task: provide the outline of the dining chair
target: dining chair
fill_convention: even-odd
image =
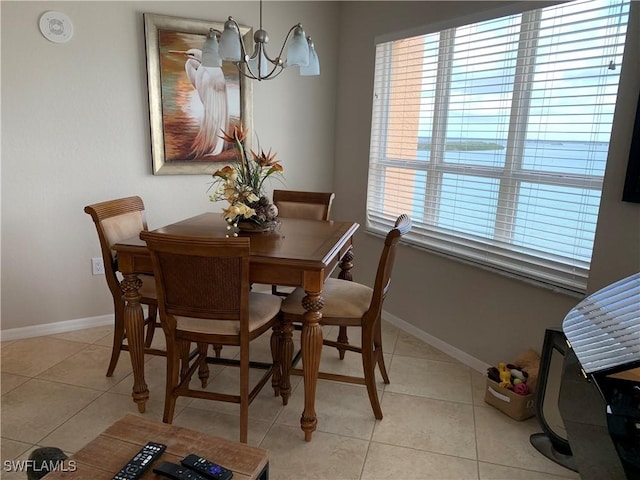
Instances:
[[[278,209],[278,216],[286,218],[305,218],[311,220],[328,220],[331,216],[331,205],[336,194],[327,192],[305,192],[297,190],[273,190],[273,203]],[[271,285],[271,294],[285,297],[290,294],[278,290],[277,285]]]
[[[384,383],[389,385],[389,379],[383,357],[381,327],[381,315],[383,303],[389,289],[391,276],[396,253],[396,247],[402,235],[406,234],[411,229],[411,218],[404,213],[397,218],[394,228],[388,232],[379,261],[373,288],[352,281],[330,278],[325,282],[322,294],[323,302],[321,325],[361,327],[361,347],[323,339],[325,345],[362,354],[362,360],[364,377],[359,377],[323,372],[319,372],[319,378],[366,385],[370,402],[376,419],[383,419],[375,382],[375,365],[379,367]],[[302,300],[306,295],[303,289],[298,288],[283,301],[281,309],[282,314],[283,332],[291,332],[290,322],[302,322],[305,311],[302,305]],[[291,373],[300,374],[301,370],[292,368]],[[282,362],[291,362],[291,359],[283,358]]]
[[[144,203],[139,196],[131,196],[102,202],[86,206],[83,211],[91,216],[98,234],[105,271],[105,278],[114,301],[114,333],[111,357],[106,376],[111,377],[115,369],[122,350],[128,351],[124,321],[124,311],[125,305],[119,279],[117,275],[117,261],[110,247],[121,240],[138,235],[140,231],[147,230],[147,226]],[[144,322],[146,329],[144,354],[165,355],[163,350],[151,348],[155,327],[161,325],[157,321],[157,304],[155,282],[151,275],[138,275],[142,283],[140,289],[141,298],[140,302],[148,307],[148,315]]]
[[[335,197],[335,193],[282,190],[275,189],[273,192],[273,203],[278,209],[278,216],[286,218],[297,218],[317,220],[329,220],[330,216],[332,203]],[[272,294],[286,297],[288,293],[277,290],[277,285],[272,285]]]
[[[281,190],[277,189],[273,191],[273,202],[278,209],[278,215],[287,218],[299,218],[321,220],[329,220],[332,203],[335,197],[334,193]]]
[[[278,209],[278,215],[285,218],[298,218],[329,221],[330,218],[332,203],[336,195],[331,192],[313,192],[275,189],[273,192],[273,202]],[[337,342],[343,344],[348,344],[349,341],[346,326],[340,326]],[[277,285],[272,285],[272,294],[285,297],[290,294],[277,289]],[[339,348],[338,350],[340,359],[344,359],[346,349]],[[295,330],[301,330],[301,324],[295,324]]]
[[[274,204],[278,207],[279,212],[279,216],[293,218],[303,218],[328,221],[330,217],[332,203],[335,197],[334,193],[281,190],[276,189],[273,193]],[[337,343],[341,345],[348,345],[349,339],[346,326],[340,326],[337,338]],[[272,294],[286,297],[289,293],[278,290],[277,285],[272,285]],[[340,360],[344,359],[346,348],[337,347]],[[295,330],[301,330],[301,325],[297,323],[295,325]],[[352,280],[349,275],[348,280]]]
[[[251,292],[249,278],[250,239],[245,237],[238,238],[188,237],[143,231],[140,236],[147,244],[153,263],[161,324],[166,338],[167,352],[166,388],[163,421],[172,424],[177,397],[182,396],[236,403],[240,403],[240,442],[247,443],[249,406],[272,375],[272,384],[278,396],[280,381],[280,343],[281,325],[279,312],[282,299],[270,294]],[[240,367],[240,393],[235,395],[214,391],[192,389],[189,384],[193,373],[208,363],[222,363]],[[272,330],[271,343],[272,363],[250,362],[250,343],[270,329]],[[239,360],[235,361],[207,357],[208,345],[236,346],[240,348]],[[249,391],[249,371],[251,367],[267,369],[259,381]],[[191,363],[185,358],[192,342],[197,345],[198,354]],[[201,376],[202,388],[206,387],[207,379]]]

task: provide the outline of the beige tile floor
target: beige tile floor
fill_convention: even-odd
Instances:
[[[249,443],[269,450],[271,455],[271,479],[476,479],[545,480],[580,477],[541,456],[529,443],[529,436],[540,430],[535,418],[519,423],[483,402],[484,376],[428,345],[384,322],[384,349],[391,385],[378,382],[384,419],[377,422],[372,414],[365,387],[320,380],[317,387],[316,409],[318,416],[318,427],[310,443],[305,442],[298,421],[303,407],[303,388],[300,377],[292,377],[293,393],[288,405],[283,407],[270,388],[265,388],[250,407]],[[125,413],[139,415],[131,397],[132,377],[128,354],[124,352],[113,377],[105,377],[112,335],[110,327],[99,327],[68,333],[1,343],[1,461],[26,459],[37,446],[57,446],[71,455]],[[238,439],[238,406],[183,397],[178,403],[174,424],[234,440]],[[146,376],[151,394],[144,417],[162,420],[165,358],[147,357]],[[361,372],[360,357],[348,351],[344,361],[340,361],[334,349],[324,348],[321,369],[341,372]],[[217,367],[211,371],[212,384],[231,391],[237,384],[237,369]],[[257,359],[270,359],[267,337],[258,340],[251,354]],[[0,477],[8,480],[27,477],[24,473],[1,471]],[[352,329],[350,335],[352,342],[357,343],[358,332]],[[338,330],[328,328],[324,334],[333,337]],[[159,331],[154,342],[162,344],[163,333]],[[224,354],[234,354],[233,349],[226,349]]]

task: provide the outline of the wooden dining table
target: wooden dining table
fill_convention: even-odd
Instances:
[[[301,335],[301,353],[303,365],[304,391],[304,407],[300,422],[306,440],[310,441],[316,428],[315,395],[323,339],[320,324],[323,304],[322,293],[324,282],[336,268],[340,268],[339,278],[351,280],[353,236],[359,227],[358,223],[285,218],[280,218],[280,223],[274,231],[261,233],[250,233],[240,232],[239,236],[250,236],[250,282],[262,284],[301,287],[307,292],[302,301],[305,312]],[[139,289],[142,283],[137,274],[153,273],[151,259],[145,243],[137,236],[111,245],[117,257],[118,269],[123,277],[121,284],[125,304],[124,319],[133,371],[134,381],[132,396],[140,412],[144,412],[149,392],[144,376],[144,315],[140,301]],[[224,237],[233,233],[219,213],[206,213],[154,230],[166,234],[200,237]],[[280,390],[284,405],[288,400],[291,390],[289,376],[290,362],[283,362]],[[293,352],[292,328],[289,324],[282,336],[284,353],[290,358]]]

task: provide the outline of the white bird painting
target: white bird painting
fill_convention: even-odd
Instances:
[[[198,132],[193,141],[188,157],[194,159],[219,155],[223,150],[225,141],[219,136],[222,134],[221,130],[228,131],[229,114],[227,102],[227,84],[221,67],[204,67],[201,63],[202,53],[200,49],[191,48],[185,51],[170,50],[170,53],[184,55],[186,59],[184,66],[187,77],[199,99],[199,104],[192,110],[200,112],[200,123]]]

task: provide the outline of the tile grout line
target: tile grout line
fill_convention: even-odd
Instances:
[[[473,422],[474,436],[474,441],[476,456],[476,466],[477,478],[481,480],[480,464],[478,442],[478,432],[474,399],[473,377],[472,374],[471,369],[469,369],[469,379],[471,391],[472,411]]]
[[[80,409],[62,423],[58,425],[42,437],[35,445],[41,445],[41,442],[47,437],[77,416],[83,411],[107,393],[106,391],[96,397],[96,398]],[[75,453],[74,451],[70,453]]]
[[[85,344],[85,347],[72,354],[33,376],[29,376],[22,374],[14,374],[10,372],[2,372],[26,379],[21,384],[4,393],[7,394],[27,382],[33,379],[61,385],[67,385],[92,391],[99,392],[98,396],[79,409],[59,425],[53,428],[35,443],[4,437],[8,440],[14,441],[26,445],[31,445],[25,451],[26,452],[37,446],[48,436],[70,422],[92,405],[93,405],[108,393],[128,397],[125,393],[111,391],[117,384],[125,380],[130,374],[125,375],[119,382],[105,390],[53,380],[36,376],[41,375],[48,370],[63,362],[71,357],[84,351],[90,346],[96,345],[100,341],[104,341],[108,334],[92,342],[58,339],[54,340],[63,340],[69,342]],[[318,432],[340,438],[357,440],[366,442],[366,449],[364,443],[362,446],[364,455],[359,475],[356,477],[356,471],[354,471],[354,478],[362,479],[364,475],[367,462],[376,460],[373,455],[372,446],[376,432],[379,427],[380,422],[376,421],[368,434],[368,438],[357,437],[326,431],[318,430]],[[481,474],[479,454],[478,423],[479,419],[478,413],[483,413],[475,408],[481,408],[492,409],[487,405],[476,405],[474,391],[474,378],[472,369],[466,369],[471,390],[471,402],[473,425],[473,433],[474,437],[476,458],[475,457],[477,478],[481,478]],[[387,365],[391,382],[393,385],[393,366],[398,367],[396,356],[421,359],[449,364],[456,364],[456,362],[448,362],[420,356],[404,355],[396,353],[400,340],[399,332],[396,328],[395,336],[392,340],[391,352],[384,354],[390,359]],[[382,388],[378,390],[380,393],[380,401],[389,400],[390,396],[385,394],[390,393],[394,395],[417,398],[435,401],[441,403],[468,405],[470,404],[462,402],[397,392],[389,392],[388,385],[383,384]],[[256,446],[261,446],[265,444],[265,440],[274,432],[275,425],[294,428],[284,423],[278,423],[278,420],[283,418],[285,407],[280,405],[276,415],[274,415],[268,427]],[[375,443],[382,445],[387,445],[402,448],[419,452],[425,452],[440,456],[475,461],[472,459],[450,454],[414,448],[396,444],[376,441]],[[554,478],[563,479],[572,478],[556,473],[552,473],[542,472],[528,468],[514,465],[510,467],[516,469],[526,472],[544,474]],[[292,395],[303,385],[302,381],[295,383],[292,389]],[[176,416],[182,414],[189,405],[184,405],[180,411]],[[491,461],[486,463],[502,467],[506,466],[502,464],[495,464]],[[214,412],[215,414],[228,415],[230,413],[219,412]],[[17,458],[25,453],[24,452],[15,457]]]

